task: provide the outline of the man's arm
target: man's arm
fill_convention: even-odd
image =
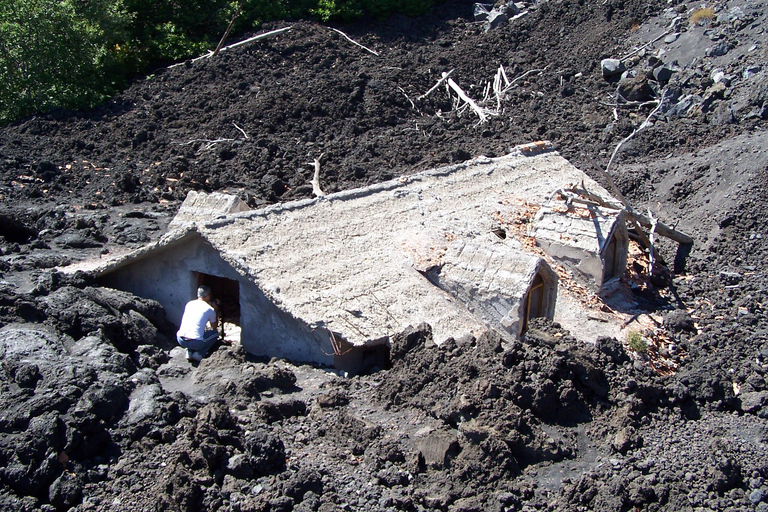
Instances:
[[[216,305],[212,305],[213,313],[213,319],[209,321],[212,330],[217,330],[218,328],[218,322],[219,316],[218,309]]]

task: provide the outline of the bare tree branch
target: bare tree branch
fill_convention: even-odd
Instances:
[[[376,56],[379,56],[379,53],[355,41],[348,36],[348,35],[341,31],[335,28],[329,27],[332,30],[343,36],[345,38],[350,42],[359,47],[367,51]]]

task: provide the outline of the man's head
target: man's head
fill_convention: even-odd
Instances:
[[[210,300],[211,296],[211,288],[205,285],[201,285],[197,290],[197,297],[206,301]]]

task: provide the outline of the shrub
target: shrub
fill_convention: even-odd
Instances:
[[[648,349],[648,345],[646,341],[640,333],[636,331],[630,331],[627,335],[627,343],[629,348],[641,354],[647,353]]]
[[[57,106],[81,106],[93,104],[103,98],[104,91],[92,86],[94,76],[98,76],[100,67],[106,54],[104,44],[108,38],[99,23],[109,24],[124,13],[117,9],[92,8],[92,20],[81,16],[70,1],[42,0],[10,0],[0,4],[0,53],[4,56],[0,62],[0,123]]]
[[[703,24],[707,23],[711,21],[715,18],[715,12],[713,8],[702,8],[693,12],[690,17],[690,24],[695,25]]]

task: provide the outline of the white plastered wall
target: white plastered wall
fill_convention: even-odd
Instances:
[[[103,275],[99,279],[101,285],[128,291],[139,296],[155,300],[164,306],[168,320],[178,326],[186,303],[194,298],[197,284],[196,276],[198,272],[234,280],[239,283],[241,317],[241,343],[248,352],[257,355],[290,359],[297,362],[313,362],[332,365],[334,359],[325,352],[331,347],[326,340],[303,323],[276,307],[255,284],[235,270],[213,247],[199,236],[192,236],[155,251]]]

